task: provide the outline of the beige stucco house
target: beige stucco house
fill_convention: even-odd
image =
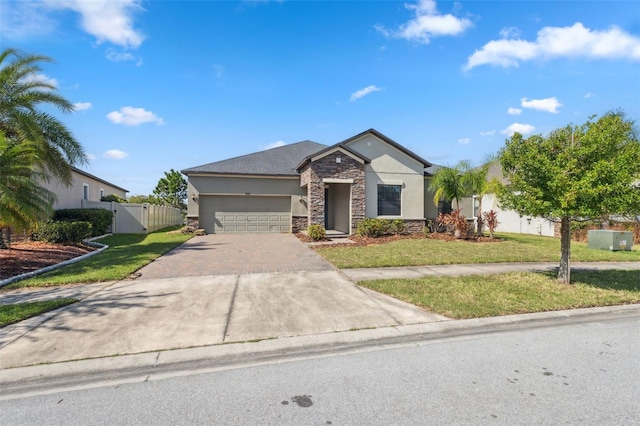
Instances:
[[[42,186],[51,191],[56,195],[56,200],[54,203],[54,209],[81,208],[83,200],[90,201],[100,201],[101,197],[114,194],[122,198],[126,198],[127,190],[77,168],[71,166],[72,182],[71,186],[67,187],[63,185],[56,179],[52,179],[48,182],[44,182]]]
[[[181,172],[188,177],[188,207],[187,220],[190,225],[203,228],[210,233],[295,232],[305,229],[311,224],[324,225],[326,229],[351,234],[364,218],[402,219],[410,231],[422,232],[426,218],[435,218],[438,214],[427,185],[432,164],[376,130],[370,129],[331,146],[306,141],[186,169]]]

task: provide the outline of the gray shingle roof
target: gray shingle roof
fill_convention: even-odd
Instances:
[[[328,146],[315,142],[306,140],[306,141],[299,142],[271,149],[198,166],[182,170],[182,173],[186,175],[199,173],[214,174],[235,174],[258,175],[287,176],[298,176],[299,174],[296,170],[296,166],[306,157],[327,147]]]

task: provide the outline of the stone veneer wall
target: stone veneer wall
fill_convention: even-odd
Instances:
[[[187,217],[187,226],[191,226],[197,229],[199,228],[199,217],[197,216],[190,216],[192,217]]]
[[[329,178],[336,179],[353,179],[351,186],[351,214],[352,232],[354,232],[359,222],[365,218],[365,170],[364,165],[341,152],[334,152],[314,162],[309,163],[301,173],[301,186],[307,185],[308,197],[308,224],[317,224],[324,225],[325,221],[324,212],[324,186],[323,179]],[[336,162],[337,157],[341,157],[341,163]]]
[[[423,233],[426,222],[424,219],[417,219],[413,220],[404,220],[405,228],[406,232],[409,233]]]
[[[300,232],[300,231],[308,229],[308,217],[306,216],[293,216],[292,219],[292,233]]]

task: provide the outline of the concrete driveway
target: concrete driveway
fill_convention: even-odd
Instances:
[[[439,321],[447,319],[391,298],[359,287],[292,235],[245,235],[225,236],[212,235],[196,238],[142,269],[140,279],[118,282],[102,287],[79,302],[62,309],[49,316],[39,317],[0,330],[0,369],[42,363],[208,345],[367,328]]]

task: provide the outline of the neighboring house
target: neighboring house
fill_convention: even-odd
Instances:
[[[126,199],[127,190],[74,167],[71,167],[72,181],[71,186],[67,187],[63,185],[56,179],[52,179],[48,182],[43,183],[42,186],[51,191],[56,195],[56,200],[54,204],[54,209],[81,208],[83,200],[90,201],[100,201],[101,197],[114,194]]]
[[[522,216],[513,210],[505,210],[501,208],[495,194],[490,193],[483,196],[482,201],[482,211],[485,212],[492,210],[496,211],[499,224],[495,232],[515,233],[548,236],[552,237],[556,235],[555,223],[542,217]],[[476,196],[464,198],[460,204],[462,214],[466,217],[475,221],[477,218],[479,202]],[[506,183],[500,166],[495,163],[491,165],[487,174],[487,182],[495,178],[502,183]]]
[[[311,224],[321,224],[327,229],[352,234],[360,221],[366,218],[402,219],[410,231],[421,232],[427,218],[435,218],[437,214],[428,185],[432,164],[376,130],[370,129],[332,146],[306,141],[186,169],[181,172],[188,177],[188,224],[205,229],[208,233],[295,232],[305,229]]]

